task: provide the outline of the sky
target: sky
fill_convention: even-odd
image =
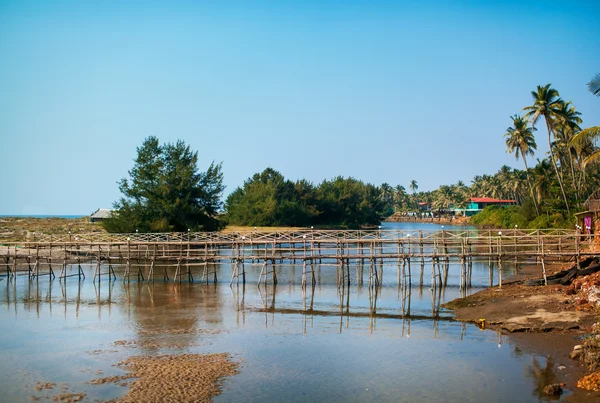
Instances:
[[[409,186],[416,179],[422,191],[463,180],[468,185],[475,175],[494,174],[503,164],[522,169],[522,161],[507,153],[503,135],[512,122],[509,117],[532,103],[530,92],[538,85],[551,84],[582,113],[584,127],[600,125],[600,99],[588,92],[586,84],[600,71],[600,1],[286,1],[62,1],[0,0],[0,214],[90,214],[98,208],[109,208],[120,196],[116,182],[128,175],[138,148],[147,136],[156,136],[163,142],[186,141],[199,155],[199,169],[205,171],[212,161],[223,163],[225,197],[252,175],[270,166],[292,180],[304,178],[316,183],[341,175],[350,176],[372,183]],[[535,158],[543,158],[548,149],[543,121],[536,135],[538,149]]]

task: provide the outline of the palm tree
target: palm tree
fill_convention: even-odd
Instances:
[[[550,193],[551,182],[552,172],[550,165],[547,159],[540,161],[538,158],[538,164],[533,168],[534,182],[533,186],[535,190],[538,203],[540,203],[543,199],[548,197]]]
[[[392,207],[393,205],[393,188],[387,183],[383,183],[380,187],[380,199],[386,204],[386,208],[387,206]]]
[[[582,130],[574,136],[571,140],[569,144],[576,147],[578,146],[581,147],[587,144],[592,143],[600,139],[600,126],[595,126]],[[600,148],[596,148],[585,157],[582,164],[584,169],[589,165],[596,162],[600,162]]]
[[[416,190],[418,190],[418,185],[417,181],[413,179],[414,180],[411,180],[409,187],[411,190],[413,194],[413,198],[415,203],[415,207],[418,209],[418,207],[416,197]]]
[[[588,84],[588,88],[591,93],[595,95],[600,97],[600,73],[597,73]]]
[[[579,131],[571,140],[569,144],[582,148],[599,139],[600,139],[600,126],[595,126]],[[597,148],[586,156],[583,162],[584,171],[589,164],[600,161],[600,149]],[[600,96],[600,72],[588,83],[588,90],[595,95]]]
[[[579,124],[582,124],[581,113],[577,111],[570,101],[560,105],[559,108],[561,119],[556,123],[557,127],[556,134],[555,146],[559,155],[559,159],[561,162],[561,168],[568,160],[574,189],[578,198],[579,192],[576,181],[574,168],[573,147],[569,147],[569,143],[574,134],[575,134],[581,130]]]
[[[507,152],[514,153],[517,160],[518,160],[520,155],[523,160],[527,177],[527,180],[538,217],[540,213],[533,190],[532,184],[529,175],[528,168],[526,159],[527,155],[533,156],[537,147],[533,133],[537,129],[528,127],[528,120],[516,114],[510,118],[513,120],[513,127],[509,127],[504,135],[506,138],[506,142]]]
[[[568,214],[570,214],[569,206],[564,188],[563,182],[558,169],[555,158],[552,145],[552,138],[554,134],[554,129],[555,121],[560,120],[562,116],[560,107],[563,102],[559,95],[558,91],[551,87],[551,83],[544,86],[537,86],[537,91],[532,91],[531,94],[534,100],[533,105],[522,108],[526,112],[525,117],[530,118],[532,129],[540,118],[544,117],[546,123],[548,134],[548,143],[550,150],[551,159],[556,173]]]
[[[406,194],[405,189],[402,185],[398,185],[395,187],[394,196],[394,202],[396,206],[400,209],[402,208],[404,204],[406,199]]]

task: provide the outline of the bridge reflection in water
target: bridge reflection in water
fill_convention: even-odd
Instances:
[[[91,281],[91,275],[96,269],[95,264],[67,265],[66,273],[87,272],[87,279],[62,281],[38,277],[26,282],[8,277],[2,294],[4,305],[15,310],[20,306],[39,315],[45,304],[51,313],[60,311],[66,317],[73,314],[78,318],[81,306],[96,307],[99,321],[103,315],[110,317],[115,307],[122,313],[136,317],[136,310],[149,309],[162,305],[175,309],[174,313],[190,310],[191,317],[201,306],[205,314],[213,317],[234,314],[236,326],[244,326],[247,314],[263,314],[265,328],[273,326],[278,317],[301,316],[305,335],[313,326],[315,318],[326,319],[339,318],[338,331],[342,332],[354,323],[367,323],[370,332],[376,332],[378,321],[402,321],[402,336],[410,337],[412,322],[431,323],[434,337],[438,337],[440,323],[452,321],[452,313],[441,307],[445,300],[467,295],[474,290],[496,284],[493,272],[499,269],[493,262],[476,262],[466,270],[468,282],[463,281],[464,268],[448,261],[433,262],[432,277],[424,274],[428,272],[426,263],[417,258],[416,264],[407,260],[396,266],[381,264],[368,268],[359,262],[349,265],[342,274],[341,267],[314,264],[315,282],[303,283],[303,272],[294,264],[274,264],[273,269],[278,275],[279,281],[254,284],[219,282],[213,284],[178,282],[119,281],[112,276],[103,282]],[[261,275],[261,265],[249,266],[246,272],[249,280],[255,282]],[[214,267],[219,278],[226,278],[231,265],[221,264]],[[503,270],[506,276],[516,271],[518,266],[506,264]],[[170,267],[165,275],[172,276],[175,270]],[[116,267],[117,279],[123,273]],[[462,324],[461,339],[467,325]],[[134,264],[130,269],[138,270]]]

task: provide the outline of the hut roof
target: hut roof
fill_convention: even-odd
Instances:
[[[497,199],[486,197],[477,198],[479,197],[474,197],[470,199],[470,201],[478,203],[516,203],[516,200],[509,200]]]
[[[90,218],[102,219],[109,218],[111,215],[113,210],[111,209],[102,209],[100,208],[90,215]]]
[[[597,190],[589,196],[587,200],[585,201],[584,206],[586,210],[594,212],[600,212],[600,189],[598,190]]]

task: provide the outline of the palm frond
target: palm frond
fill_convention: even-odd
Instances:
[[[580,131],[580,132],[573,136],[569,142],[569,146],[581,146],[591,141],[596,141],[594,140],[600,139],[600,126],[594,126]]]
[[[600,73],[597,73],[588,84],[588,88],[591,93],[595,95],[600,97]]]
[[[583,165],[584,169],[589,165],[600,162],[600,149],[598,149],[584,159]]]

